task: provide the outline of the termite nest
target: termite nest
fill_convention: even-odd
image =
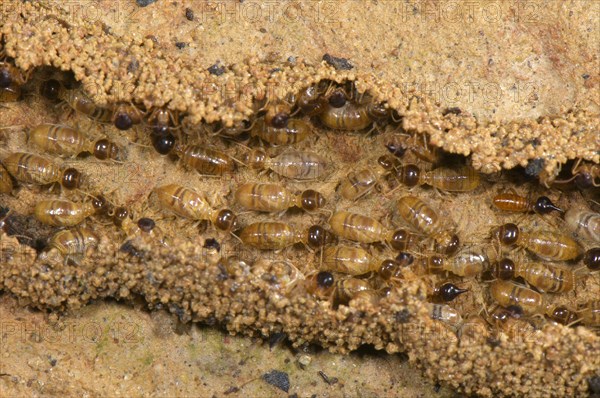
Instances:
[[[431,319],[441,324],[460,341],[477,335],[493,342],[541,330],[550,323],[572,328],[584,326],[597,331],[600,324],[600,197],[600,165],[574,158],[552,176],[536,165],[483,175],[470,164],[469,158],[445,152],[433,145],[427,135],[403,129],[401,116],[366,93],[360,93],[351,81],[339,84],[326,79],[283,98],[268,98],[255,102],[255,116],[234,126],[215,123],[193,126],[186,123],[185,115],[164,108],[147,109],[140,104],[122,103],[107,107],[97,106],[70,75],[47,67],[25,73],[6,58],[0,65],[0,96],[3,108],[23,104],[45,110],[48,117],[40,123],[2,126],[0,203],[3,209],[2,260],[8,263],[21,251],[32,257],[36,268],[94,269],[93,259],[103,239],[110,239],[119,249],[115,258],[152,262],[149,254],[170,251],[183,239],[204,252],[201,260],[215,276],[214,283],[236,290],[235,278],[253,276],[273,294],[289,300],[305,297],[333,311],[382,306],[387,301],[402,301],[408,285],[420,286],[414,299],[423,303]],[[195,304],[181,291],[159,301],[188,321]],[[136,163],[142,177],[132,182],[101,173]],[[44,305],[66,308],[76,292]],[[125,297],[131,288],[125,283],[110,288]],[[23,228],[23,218],[37,227]],[[152,165],[144,173],[145,161]]]

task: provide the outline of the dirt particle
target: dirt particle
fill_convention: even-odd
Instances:
[[[334,377],[328,377],[323,371],[319,371],[318,373],[321,378],[329,385],[333,385],[337,383],[338,382],[338,378]]]
[[[402,324],[406,323],[411,319],[411,315],[409,311],[407,309],[403,309],[403,310],[397,312],[395,316],[397,322]]]
[[[211,74],[216,76],[220,76],[225,72],[225,68],[223,65],[222,66],[218,60],[217,62],[208,68],[207,71]]]
[[[264,28],[260,28],[259,31],[264,34],[265,33],[267,33],[267,30]]]
[[[586,80],[590,78],[590,75],[586,73],[587,74],[582,74],[581,78],[582,77],[585,81]]]
[[[600,375],[596,375],[591,377],[588,379],[588,385],[590,394],[600,395]]]
[[[185,9],[185,16],[187,20],[192,21],[194,20],[194,13],[192,9],[188,7],[188,8]]]
[[[543,158],[537,158],[529,161],[525,169],[525,170],[526,175],[533,177],[537,177],[544,167],[544,163],[545,163]]]
[[[445,116],[449,114],[459,115],[463,112],[462,111],[459,107],[448,107],[450,108],[446,108],[443,112],[442,110],[442,115]]]
[[[322,60],[324,61],[338,70],[350,70],[354,68],[354,67],[347,59],[343,58],[335,57],[327,53],[323,56]]]
[[[183,42],[176,42],[175,45],[178,49],[182,49],[186,47],[187,43]]]
[[[289,377],[287,373],[276,370],[272,370],[262,375],[262,379],[267,383],[272,385],[278,388],[287,393],[290,387]]]
[[[127,71],[131,73],[136,72],[139,67],[139,62],[137,59],[133,58],[129,64],[127,68]]]
[[[155,0],[136,0],[136,3],[141,7],[145,7],[157,1]]]
[[[218,252],[220,251],[221,247],[218,241],[214,238],[209,238],[205,240],[203,247],[207,249],[213,249],[217,251]]]
[[[287,334],[282,332],[277,332],[275,333],[270,335],[269,338],[269,349],[272,350],[272,348],[280,344],[287,336]]]

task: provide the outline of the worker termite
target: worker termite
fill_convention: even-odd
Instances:
[[[438,274],[446,272],[449,272],[455,275],[466,277],[472,277],[480,275],[487,269],[488,264],[487,259],[479,256],[466,253],[455,257],[447,258],[435,255],[424,257],[416,264],[415,271],[419,274]]]
[[[1,163],[0,165],[0,193],[9,193],[11,192],[13,188],[13,184],[10,176],[8,172]]]
[[[410,246],[415,237],[402,228],[395,231],[389,230],[383,226],[380,222],[370,217],[345,211],[338,211],[330,218],[329,223],[334,233],[343,238],[363,243],[385,242],[389,243],[392,248],[399,251],[404,251]]]
[[[236,226],[237,218],[231,210],[227,209],[214,210],[204,197],[193,190],[176,184],[170,184],[155,188],[153,192],[157,195],[159,205],[164,209],[182,217],[197,221],[204,220],[208,220],[217,228],[223,231],[230,231]]]
[[[501,210],[515,212],[534,212],[540,214],[547,214],[553,211],[563,212],[563,210],[553,204],[551,200],[546,196],[540,196],[534,201],[530,198],[524,197],[512,192],[506,192],[495,195],[492,201],[495,207]]]
[[[586,251],[583,258],[583,262],[587,267],[589,269],[592,271],[596,271],[600,270],[600,247],[595,247],[597,248],[592,248]]]
[[[408,195],[399,199],[397,203],[399,214],[406,222],[418,231],[431,238],[437,243],[438,250],[442,250],[445,254],[450,255],[454,254],[458,250],[459,244],[459,238],[452,230],[444,227],[436,211],[417,197]]]
[[[379,104],[372,102],[365,104],[359,105],[352,101],[343,99],[335,91],[329,98],[328,103],[323,111],[319,115],[320,120],[327,128],[348,131],[355,131],[362,130],[370,126],[374,122],[387,117],[388,113],[386,108]]]
[[[94,214],[102,212],[107,209],[107,202],[100,194],[88,202],[82,203],[78,203],[63,199],[57,199],[43,200],[37,203],[34,210],[34,214],[37,220],[46,225],[61,227],[68,227],[78,225],[86,218]]]
[[[321,260],[318,266],[318,270],[336,272],[352,275],[361,275],[371,271],[375,271],[379,266],[378,262],[364,249],[359,247],[340,245],[325,247],[320,258]]]
[[[472,167],[465,166],[455,169],[441,167],[425,172],[421,171],[419,167],[413,164],[397,167],[397,176],[400,182],[410,187],[418,185],[429,185],[444,191],[455,192],[466,192],[474,190],[479,186],[480,180],[479,173],[475,171]]]
[[[402,269],[411,265],[414,261],[414,257],[409,253],[405,252],[402,252],[397,255],[395,259],[387,259],[382,261],[377,272],[378,274],[383,280],[388,281],[397,279],[401,279],[402,275]]]
[[[307,229],[301,228],[282,222],[257,222],[244,227],[239,236],[242,242],[247,245],[261,249],[270,249],[275,250],[282,249],[297,243],[302,243],[312,248],[319,248],[332,241],[332,238],[326,230],[316,224]]]
[[[79,90],[65,90],[61,88],[59,95],[59,98],[66,102],[74,111],[84,114],[94,121],[101,123],[110,123],[112,119],[113,115],[112,109],[101,107],[97,105],[85,94]]]
[[[596,243],[600,243],[600,214],[592,211],[576,207],[572,207],[565,213],[564,218],[567,228],[579,236]]]
[[[142,118],[145,113],[132,104],[125,103],[121,103],[116,106],[113,113],[111,120],[113,124],[117,129],[122,130],[127,130],[133,126],[142,122]]]
[[[516,245],[525,248],[544,260],[555,261],[560,261],[573,260],[579,258],[583,253],[583,249],[580,244],[569,237],[559,233],[543,230],[534,231],[530,233],[520,231],[518,226],[511,223],[507,223],[502,226],[497,228],[492,231],[492,236],[504,245]]]
[[[53,235],[49,243],[49,248],[56,248],[65,260],[65,264],[70,260],[78,264],[85,255],[87,254],[88,250],[97,246],[99,240],[96,234],[91,229],[83,227],[78,227],[78,228],[60,231]]]
[[[528,283],[542,292],[561,293],[572,291],[575,285],[575,275],[571,270],[551,264],[534,263],[532,262],[516,263],[507,258],[503,258],[495,264],[493,272],[496,277],[503,280],[507,280],[521,277]]]
[[[240,185],[235,193],[235,202],[249,210],[268,212],[280,212],[286,210],[291,207],[296,206],[307,211],[314,211],[321,208],[325,205],[325,198],[318,192],[310,189],[304,191],[300,194],[294,194],[289,189],[277,184],[268,184],[247,183]]]
[[[390,171],[394,168],[394,164],[387,156],[382,156],[376,161],[380,167],[373,168],[373,167],[357,171],[350,171],[340,184],[340,193],[343,198],[350,200],[356,200],[365,195],[375,187],[381,177]]]
[[[309,124],[300,119],[291,119],[283,121],[279,119],[274,119],[274,124],[269,125],[263,118],[259,118],[254,124],[251,130],[251,135],[260,138],[264,141],[274,145],[288,145],[297,143],[302,141],[308,137],[311,131]]]
[[[376,305],[384,298],[389,296],[392,292],[392,288],[388,287],[385,287],[374,290],[375,289],[362,290],[354,294],[348,303],[348,307],[359,307],[362,303],[369,304],[372,306]]]
[[[545,309],[545,302],[544,298],[540,293],[521,285],[519,285],[513,282],[501,280],[496,280],[491,283],[490,288],[490,292],[493,299],[502,307],[519,306],[526,315],[543,314]]]
[[[442,304],[428,303],[430,310],[429,312],[431,319],[440,321],[446,324],[452,328],[458,331],[458,330],[462,323],[462,318],[459,312],[455,309],[446,304]]]
[[[318,154],[311,152],[292,150],[287,150],[275,157],[271,158],[262,150],[258,149],[253,151],[246,156],[246,162],[248,166],[254,169],[258,169],[271,170],[277,174],[289,179],[304,180],[312,180],[321,179],[327,172],[327,162]]]
[[[19,152],[11,154],[2,161],[10,174],[17,180],[24,183],[46,185],[48,184],[59,183],[66,189],[73,189],[78,188],[81,184],[81,173],[77,170],[73,168],[69,168],[62,170],[60,166],[52,161],[41,156],[28,153]]]
[[[579,317],[580,317],[582,324],[591,327],[600,327],[600,300],[592,300],[585,304],[581,309],[577,311]]]
[[[389,152],[398,157],[403,157],[406,151],[409,150],[419,159],[432,164],[437,164],[441,161],[442,153],[440,149],[434,146],[431,146],[428,142],[428,136],[425,134],[422,135],[423,140],[419,140],[418,135],[420,134],[415,134],[411,136],[412,142],[408,143],[405,145],[398,142],[389,142],[386,146]]]
[[[216,175],[220,176],[235,171],[235,164],[233,158],[226,154],[218,150],[198,145],[176,145],[174,151],[175,154],[180,157],[182,163],[190,168],[195,170],[202,175]]]
[[[75,156],[83,152],[90,152],[98,159],[103,160],[108,159],[119,160],[122,152],[116,144],[106,139],[101,139],[94,142],[90,141],[78,130],[65,126],[50,124],[42,124],[32,129],[29,133],[28,143],[33,146],[50,154],[54,154],[65,157],[70,156]]]
[[[372,290],[372,288],[366,280],[354,278],[350,277],[351,278],[341,279],[337,280],[334,285],[333,298],[334,305],[346,304],[355,297],[358,293],[365,291]]]

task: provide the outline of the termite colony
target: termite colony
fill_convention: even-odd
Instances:
[[[539,329],[544,322],[600,327],[600,300],[579,300],[577,292],[587,289],[598,297],[600,261],[599,166],[579,159],[564,167],[560,175],[550,176],[536,172],[540,185],[518,170],[483,176],[473,169],[466,158],[445,153],[431,144],[427,135],[402,130],[400,116],[368,95],[359,93],[352,83],[319,82],[283,99],[257,101],[255,118],[234,126],[215,124],[185,126],[184,115],[161,108],[147,109],[137,104],[123,103],[108,107],[95,104],[68,74],[46,69],[25,75],[7,60],[0,63],[1,106],[18,101],[38,102],[55,114],[52,120],[33,125],[3,126],[1,159],[0,198],[4,212],[3,233],[19,235],[11,225],[11,203],[31,203],[29,215],[53,231],[44,244],[35,246],[40,262],[55,259],[79,267],[104,233],[121,238],[121,256],[135,256],[149,244],[169,247],[174,235],[198,239],[215,255],[206,259],[229,274],[265,261],[278,261],[290,272],[279,280],[283,295],[309,295],[332,306],[376,306],[408,281],[422,280],[431,318],[449,326],[459,336],[475,331],[491,336],[521,328]],[[131,192],[127,182],[116,182],[114,189],[107,189],[102,177],[85,173],[152,158],[160,165]],[[169,178],[169,169],[185,174],[186,179]],[[23,243],[32,245],[27,236],[19,236]]]

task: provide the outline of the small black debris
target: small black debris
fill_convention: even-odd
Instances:
[[[129,254],[135,257],[141,257],[142,252],[135,247],[134,247],[132,243],[128,240],[121,246],[119,250],[122,252]]]
[[[272,385],[278,388],[287,393],[289,391],[290,385],[289,378],[287,373],[275,370],[269,372],[262,375],[262,379],[267,383]]]
[[[157,1],[155,0],[136,0],[136,3],[141,7],[145,7]]]
[[[496,338],[492,337],[488,337],[486,341],[487,341],[487,344],[491,346],[493,348],[499,347],[501,345],[501,341]]]
[[[338,70],[350,70],[354,68],[354,67],[348,60],[344,58],[340,58],[332,56],[329,54],[325,54],[322,59],[324,61]]]
[[[210,74],[217,76],[221,76],[225,71],[225,67],[218,62],[211,66],[207,69]]]
[[[259,31],[264,34],[265,33],[267,33],[267,30],[264,28],[260,28]]]
[[[438,382],[436,382],[434,386],[434,392],[439,393],[439,392],[441,389],[441,384]]]
[[[185,9],[185,16],[187,20],[192,21],[194,20],[194,13],[192,9],[188,7],[188,8]]]
[[[57,359],[53,358],[49,356],[49,362],[52,367],[56,366],[57,363]]]
[[[407,309],[403,309],[403,310],[397,312],[395,316],[397,322],[402,324],[406,323],[410,320],[411,316],[410,312]]]
[[[530,160],[525,169],[526,176],[527,175],[533,177],[537,177],[542,170],[543,170],[544,164],[544,159],[542,158],[538,158]]]
[[[217,252],[220,251],[221,246],[217,240],[213,238],[210,238],[205,240],[204,245],[203,247],[209,249],[215,249]]]
[[[590,75],[586,73],[587,74],[583,74],[581,77],[585,80],[589,79],[590,77]]]
[[[337,383],[338,382],[338,378],[334,377],[328,377],[323,371],[319,371],[318,373],[321,377],[328,385],[332,385]]]
[[[287,336],[287,334],[282,332],[277,332],[269,336],[269,346],[270,350],[277,345],[283,341]]]
[[[541,144],[541,140],[537,137],[533,139],[528,142],[535,148]]]
[[[443,116],[445,116],[449,114],[459,115],[463,112],[462,111],[459,107],[449,107],[451,108],[446,108],[442,113]]]
[[[176,42],[175,45],[178,49],[182,49],[186,47],[187,43],[183,42]]]
[[[223,395],[230,395],[228,394],[239,392],[239,388],[234,386],[232,387],[231,387],[223,393],[225,394]]]

